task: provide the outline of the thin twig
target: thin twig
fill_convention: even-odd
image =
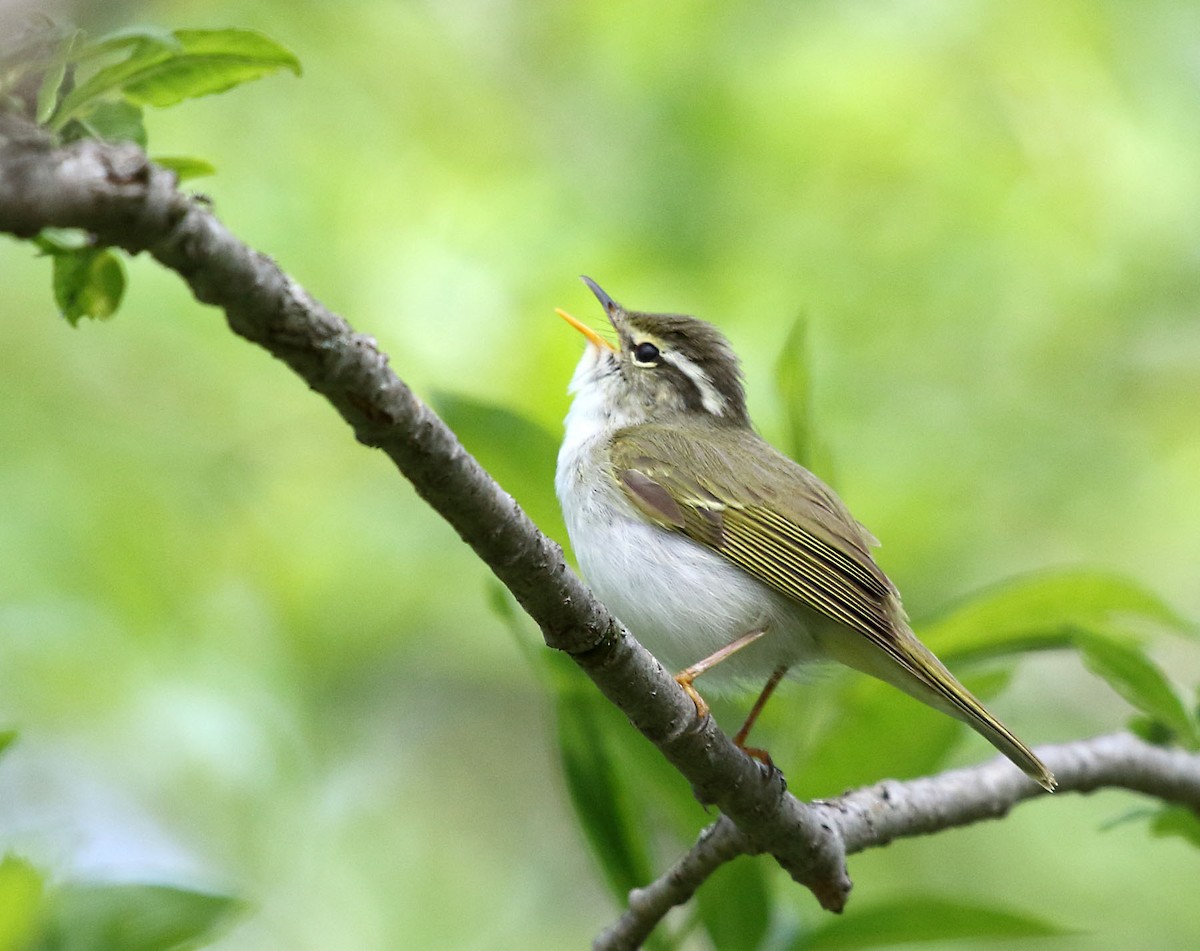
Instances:
[[[701,832],[695,845],[658,878],[644,887],[631,891],[628,896],[628,909],[615,923],[599,935],[593,943],[593,951],[626,951],[640,947],[650,933],[671,909],[689,901],[701,884],[725,863],[754,851],[747,837],[724,815]]]

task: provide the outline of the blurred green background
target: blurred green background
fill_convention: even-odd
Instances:
[[[197,182],[229,227],[378,342],[420,396],[496,403],[558,434],[580,340],[552,315],[556,305],[599,319],[580,272],[634,308],[693,312],[721,325],[745,360],[752,412],[765,434],[781,439],[786,417],[769,381],[792,321],[807,318],[817,425],[845,500],[884,543],[880,557],[917,619],[1003,576],[1080,563],[1135,577],[1190,618],[1200,617],[1200,9],[1191,0],[664,3],[105,1],[65,11],[90,30],[135,24],[259,28],[294,49],[306,69],[148,116],[151,153],[202,155],[220,174]],[[70,328],[55,313],[47,264],[23,244],[0,238],[3,404],[0,408],[0,726],[21,734],[0,765],[0,851],[16,850],[54,877],[160,881],[233,892],[253,909],[219,944],[220,949],[552,949],[583,946],[616,913],[572,818],[555,754],[552,707],[530,654],[540,641],[529,623],[517,640],[488,606],[489,574],[379,455],[360,448],[334,413],[276,362],[239,340],[152,261],[132,261],[129,297],[114,322]],[[1140,806],[1132,795],[1040,800],[1007,819],[854,857],[855,909],[928,891],[1017,908],[1082,932],[1039,942],[1045,949],[1193,948],[1200,928],[1195,850],[1111,821]],[[1069,655],[1030,658],[992,707],[1029,743],[1064,741],[1120,728],[1129,709]],[[563,543],[552,500],[553,453],[504,453],[506,434],[475,425],[476,448]],[[809,708],[795,685],[771,709],[758,742],[786,753]],[[917,705],[847,753],[870,779],[872,751],[937,721]],[[1194,695],[1200,667],[1194,642],[1163,639],[1154,655]],[[778,877],[779,899],[808,924],[822,920],[813,899]],[[962,741],[959,763],[993,755],[974,737]],[[749,698],[717,709],[732,727]]]

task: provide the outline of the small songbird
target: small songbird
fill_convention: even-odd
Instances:
[[[776,450],[756,433],[748,416],[739,362],[724,336],[713,326],[692,316],[627,311],[586,276],[616,333],[616,345],[562,310],[557,312],[589,340],[569,387],[574,395],[557,464],[556,489],[579,566],[598,597],[645,647],[680,672],[676,678],[704,716],[708,708],[691,683],[714,666],[727,679],[767,684],[735,740],[742,747],[758,712],[789,669],[830,658],[894,685],[919,700],[970,725],[1041,786],[1052,792],[1055,778],[1038,757],[988,711],[915,636],[909,626],[896,589],[870,555],[876,541],[823,481]]]

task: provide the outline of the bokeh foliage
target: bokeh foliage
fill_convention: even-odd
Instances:
[[[562,542],[549,484],[577,339],[552,318],[555,304],[589,314],[583,271],[631,306],[690,311],[722,324],[746,360],[753,414],[769,437],[812,455],[875,534],[918,628],[1029,742],[1064,740],[1121,727],[1131,708],[1086,668],[1104,673],[1153,714],[1155,736],[1192,732],[1200,667],[1185,618],[1200,617],[1200,438],[1195,422],[1200,399],[1200,82],[1193,66],[1200,11],[1191,2],[898,2],[563,4],[166,1],[75,6],[69,13],[92,32],[150,22],[162,30],[235,27],[263,30],[300,56],[306,77],[276,76],[225,96],[145,114],[155,152],[204,158],[221,173],[200,183],[225,221],[390,352],[400,375],[447,413],[472,449]],[[0,725],[22,733],[0,764],[0,836],[38,871],[12,881],[146,880],[246,898],[251,908],[221,948],[577,947],[613,913],[568,803],[603,749],[608,828],[639,830],[626,852],[612,830],[610,884],[664,863],[707,818],[670,770],[567,670],[543,671],[533,631],[495,612],[486,573],[380,460],[358,448],[324,406],[189,299],[175,279],[136,259],[117,320],[71,330],[56,317],[47,262],[5,240],[0,455]],[[850,865],[860,890],[836,927],[764,863],[741,860],[673,928],[729,946],[863,947],[943,923],[948,943],[988,934],[1055,948],[1190,947],[1198,927],[1190,824],[1173,812],[1145,817],[1136,798],[1109,794],[1028,806],[1005,821],[861,856]],[[804,795],[991,754],[947,720],[863,679],[831,677],[781,692],[758,735]],[[721,722],[735,725],[748,700],[731,696],[714,705]],[[732,917],[765,904],[773,910],[762,934]]]

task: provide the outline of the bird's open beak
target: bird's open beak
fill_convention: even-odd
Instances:
[[[613,320],[616,315],[620,310],[619,306],[596,282],[586,275],[581,275],[581,280],[586,284],[596,297],[601,304],[610,320]]]
[[[565,321],[578,331],[593,345],[602,350],[607,350],[615,352],[615,347],[608,341],[600,336],[598,332],[562,309],[557,307],[556,313]]]

